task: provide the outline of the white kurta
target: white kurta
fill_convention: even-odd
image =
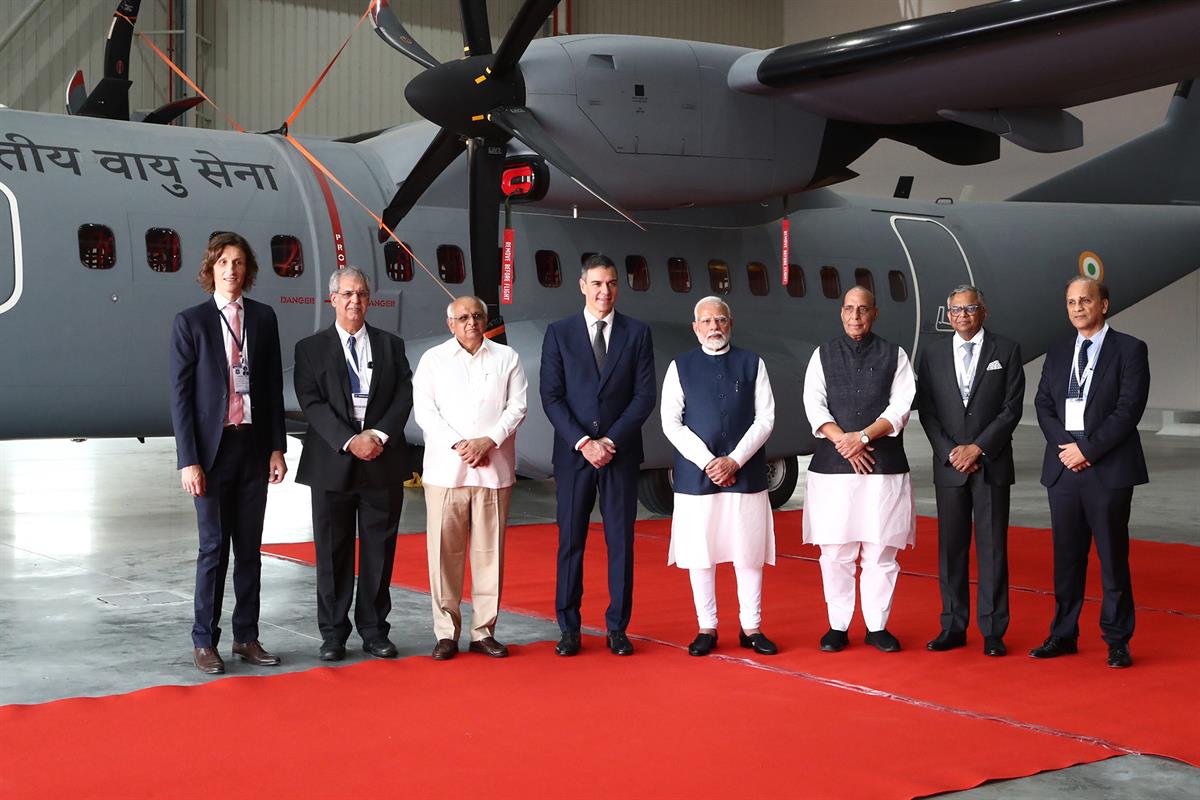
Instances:
[[[900,548],[915,545],[916,515],[909,473],[872,475],[815,473],[809,470],[806,481],[806,497],[802,525],[804,542],[816,544],[843,544],[853,542],[865,542]],[[915,379],[908,357],[902,348],[898,348],[898,358],[887,407],[879,416],[891,423],[893,430],[888,436],[898,436],[908,421],[915,391]],[[815,437],[825,438],[818,430],[824,424],[835,421],[829,410],[825,380],[819,349],[813,353],[806,374],[803,395],[804,407]]]
[[[674,494],[674,509],[668,563],[687,569],[704,569],[719,563],[731,562],[737,567],[757,567],[775,563],[774,525],[767,491],[752,493],[724,491],[706,495]],[[701,469],[715,458],[703,441],[683,423],[685,400],[674,360],[666,372],[661,397],[661,420],[666,437],[683,457]],[[741,466],[763,446],[773,430],[775,405],[765,365],[759,358],[755,389],[755,419],[729,456]],[[708,355],[718,354],[703,348]]]

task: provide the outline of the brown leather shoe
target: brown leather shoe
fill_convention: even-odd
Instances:
[[[194,652],[193,656],[195,665],[200,672],[206,674],[223,674],[225,671],[225,664],[216,649],[211,647],[206,647],[202,648],[194,648]]]
[[[508,656],[508,650],[507,646],[499,642],[493,637],[490,636],[478,641],[472,641],[469,647],[470,652],[482,653],[495,658],[502,658]]]
[[[232,649],[233,654],[239,656],[244,661],[256,666],[278,666],[281,662],[280,657],[269,653],[264,649],[258,640],[246,643],[234,643]]]
[[[456,641],[451,639],[439,639],[432,652],[432,658],[435,660],[447,660],[451,659],[457,654],[459,649]]]

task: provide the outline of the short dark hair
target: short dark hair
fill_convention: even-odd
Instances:
[[[1080,283],[1087,283],[1096,285],[1101,301],[1109,301],[1109,290],[1106,284],[1095,278],[1083,275],[1078,275],[1069,280],[1063,291],[1068,291],[1073,284]]]
[[[218,232],[210,237],[198,276],[198,282],[205,291],[211,294],[215,292],[215,282],[212,269],[226,247],[235,246],[242,250],[245,260],[245,277],[242,287],[242,291],[249,291],[254,284],[258,270],[258,266],[254,253],[247,240],[239,234],[231,232]]]
[[[584,259],[581,270],[581,278],[586,278],[587,272],[594,268],[606,268],[616,271],[616,265],[610,258],[601,253],[594,253]]]

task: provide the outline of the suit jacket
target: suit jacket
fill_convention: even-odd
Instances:
[[[224,344],[223,323],[214,300],[210,299],[175,315],[170,349],[171,411],[177,450],[177,468],[199,464],[206,473],[211,469],[220,443],[229,399],[229,366]],[[251,374],[250,406],[255,444],[265,458],[274,450],[287,451],[282,392],[282,372],[277,318],[272,308],[242,295],[243,326],[249,350],[245,355]]]
[[[543,408],[556,432],[552,460],[555,467],[581,470],[592,466],[573,446],[584,437],[609,437],[617,447],[611,465],[636,468],[644,460],[641,427],[655,407],[656,395],[653,347],[650,329],[644,323],[614,311],[611,331],[603,373],[597,370],[590,337],[584,315],[580,312],[548,325],[542,348],[540,372],[540,391]]]
[[[340,448],[360,430],[354,418],[346,358],[335,326],[298,341],[295,348],[294,387],[309,428],[296,475],[297,483],[332,491],[400,486],[411,476],[407,469],[407,445],[403,431],[412,407],[412,376],[405,354],[403,340],[394,334],[366,325],[372,359],[372,375],[364,422],[365,428],[381,430],[389,436],[382,453],[372,461],[363,461]]]
[[[1148,482],[1148,473],[1137,427],[1147,403],[1150,380],[1147,345],[1139,339],[1116,331],[1109,327],[1091,376],[1084,413],[1085,437],[1078,441],[1079,448],[1104,486],[1111,489],[1130,487]],[[1043,486],[1053,486],[1065,468],[1059,459],[1059,445],[1076,441],[1065,429],[1065,404],[1076,336],[1060,342],[1047,352],[1035,400],[1038,421],[1047,441],[1041,479]]]
[[[949,464],[949,453],[955,446],[974,443],[984,451],[980,459],[984,481],[990,485],[1013,485],[1015,478],[1011,440],[1023,411],[1025,380],[1019,345],[986,329],[967,405],[962,403],[955,367],[954,335],[940,337],[930,342],[921,358],[918,370],[917,405],[922,426],[932,446],[934,483],[939,486],[963,486],[968,476]],[[989,365],[999,362],[1000,369],[988,369]]]

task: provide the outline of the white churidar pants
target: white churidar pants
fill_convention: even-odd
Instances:
[[[756,567],[735,567],[739,608],[739,619],[743,631],[759,629],[761,620],[762,566]],[[708,568],[693,568],[688,570],[693,592],[699,629],[716,629],[718,621],[715,582],[715,567]]]
[[[847,630],[854,614],[856,589],[855,566],[861,555],[861,605],[863,618],[868,631],[878,631],[885,628],[890,612],[894,589],[900,570],[896,559],[899,548],[865,542],[850,542],[842,544],[822,544],[819,560],[830,627],[842,631]]]

